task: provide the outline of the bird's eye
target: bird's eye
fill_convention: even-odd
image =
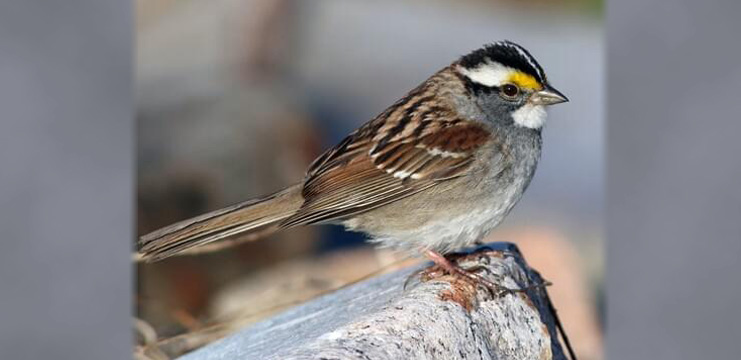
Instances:
[[[512,98],[516,97],[519,93],[519,88],[516,86],[512,84],[506,84],[501,87],[501,92],[504,96],[508,98]]]

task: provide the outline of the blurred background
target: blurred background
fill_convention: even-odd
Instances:
[[[136,77],[138,158],[138,234],[142,234],[195,215],[282,188],[301,179],[310,161],[359,125],[375,116],[426,78],[461,55],[490,42],[508,38],[528,48],[545,69],[551,82],[572,100],[568,104],[552,108],[544,135],[544,154],[532,185],[518,206],[488,240],[517,242],[529,263],[555,284],[548,289],[580,359],[602,359],[603,207],[604,50],[602,4],[600,0],[500,1],[469,0],[459,1],[236,0],[138,0],[137,5],[137,42]],[[398,256],[369,247],[360,236],[335,227],[311,227],[276,234],[261,241],[234,246],[218,252],[173,258],[159,263],[138,265],[136,304],[140,342],[142,355],[168,358],[218,339],[232,331],[382,269],[392,270]]]

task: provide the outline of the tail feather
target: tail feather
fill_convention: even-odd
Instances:
[[[145,261],[157,261],[195,247],[204,245],[233,236],[265,231],[268,227],[277,227],[278,223],[294,214],[303,204],[300,185],[294,185],[284,190],[264,198],[247,201],[176,223],[143,236],[139,239],[139,251]]]

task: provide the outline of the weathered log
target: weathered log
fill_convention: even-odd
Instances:
[[[460,255],[456,260],[463,268],[477,267],[480,274],[490,281],[513,291],[497,294],[460,278],[444,274],[437,268],[411,268],[374,278],[316,299],[261,322],[183,357],[188,360],[223,359],[527,359],[565,359],[559,339],[556,320],[542,279],[536,271],[528,267],[515,245],[507,243],[494,243]]]

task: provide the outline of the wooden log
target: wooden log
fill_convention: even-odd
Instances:
[[[494,243],[460,255],[456,260],[463,268],[478,267],[478,272],[487,279],[507,289],[520,290],[497,295],[486,289],[459,278],[444,274],[429,263],[371,279],[303,304],[182,357],[187,360],[228,359],[515,359],[565,359],[559,339],[556,323],[543,281],[536,271],[528,267],[515,245],[507,243]]]

